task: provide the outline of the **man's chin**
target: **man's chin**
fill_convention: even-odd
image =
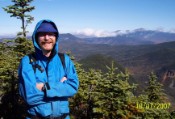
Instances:
[[[51,49],[46,49],[43,51],[47,52],[51,52],[53,50]]]
[[[52,51],[54,47],[52,46],[45,46],[41,47],[42,51],[47,52],[48,52]]]
[[[54,48],[51,46],[49,47],[43,47],[43,49],[47,51],[50,51]]]

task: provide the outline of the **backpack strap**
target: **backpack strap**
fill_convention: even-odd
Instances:
[[[30,64],[32,65],[34,72],[36,72],[36,68],[37,68],[42,72],[40,73],[44,72],[44,70],[40,65],[36,64],[36,60],[35,53],[32,53],[27,56],[29,56]]]
[[[31,66],[32,65],[34,72],[36,72],[36,68],[37,68],[42,72],[40,73],[44,72],[44,70],[40,65],[36,64],[36,60],[37,62],[35,55],[35,53],[30,53],[32,54],[28,54],[30,62]],[[58,53],[59,58],[60,56],[61,62],[62,63],[64,70],[66,68],[65,63],[65,58],[64,53]]]
[[[59,58],[60,56],[61,62],[62,63],[64,70],[66,68],[65,63],[65,58],[64,53],[58,53]]]
[[[35,53],[30,53],[32,54],[28,54],[30,62],[30,64],[31,64],[34,71],[35,72],[36,72],[36,68],[34,64],[36,61],[35,57],[32,55]]]

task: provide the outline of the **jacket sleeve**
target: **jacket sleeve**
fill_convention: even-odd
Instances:
[[[78,77],[73,63],[69,57],[70,56],[65,55],[65,60],[66,70],[67,80],[63,82],[55,83],[49,83],[49,85],[50,89],[47,89],[46,87],[46,97],[50,98],[55,97],[71,97],[77,92],[79,84]]]
[[[27,104],[32,105],[36,105],[44,103],[47,103],[44,100],[44,92],[41,91],[36,88],[36,81],[34,72],[31,64],[29,64],[29,58],[30,57],[26,56],[21,60],[20,65],[18,70],[19,84],[19,92],[20,94],[27,103]]]

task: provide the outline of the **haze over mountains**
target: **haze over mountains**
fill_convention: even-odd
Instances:
[[[146,30],[142,28],[138,29],[132,31],[129,31],[129,30],[124,33],[121,33],[119,30],[114,32],[117,35],[109,37],[88,37],[88,39],[86,35],[86,39],[83,34],[79,34],[73,35],[68,33],[66,34],[60,34],[60,39],[64,41],[68,40],[71,41],[75,41],[80,43],[89,44],[101,44],[118,45],[136,45],[151,44],[155,44],[172,41],[175,41],[175,33],[166,32],[153,30]],[[0,38],[1,40],[5,38],[13,38],[16,36],[12,35],[0,35]],[[31,38],[31,36],[28,37]]]
[[[69,40],[83,43],[88,44],[101,44],[118,45],[134,45],[151,44],[156,44],[165,42],[174,41],[175,41],[175,33],[166,32],[156,31],[140,29],[139,29],[132,31],[128,31],[127,33],[119,34],[116,33],[116,36],[108,37],[97,37],[85,38],[81,38],[74,36],[70,34],[61,34],[60,37],[63,40]]]

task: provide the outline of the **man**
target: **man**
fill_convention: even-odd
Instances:
[[[25,100],[29,107],[27,111],[28,115],[27,119],[69,119],[69,107],[68,98],[73,96],[78,90],[79,83],[75,68],[73,63],[68,56],[69,55],[64,55],[65,68],[61,59],[58,54],[58,43],[59,33],[56,26],[52,21],[48,20],[41,20],[36,26],[32,36],[33,44],[35,49],[35,53],[32,58],[28,55],[22,58],[19,68],[19,90],[20,94]]]

